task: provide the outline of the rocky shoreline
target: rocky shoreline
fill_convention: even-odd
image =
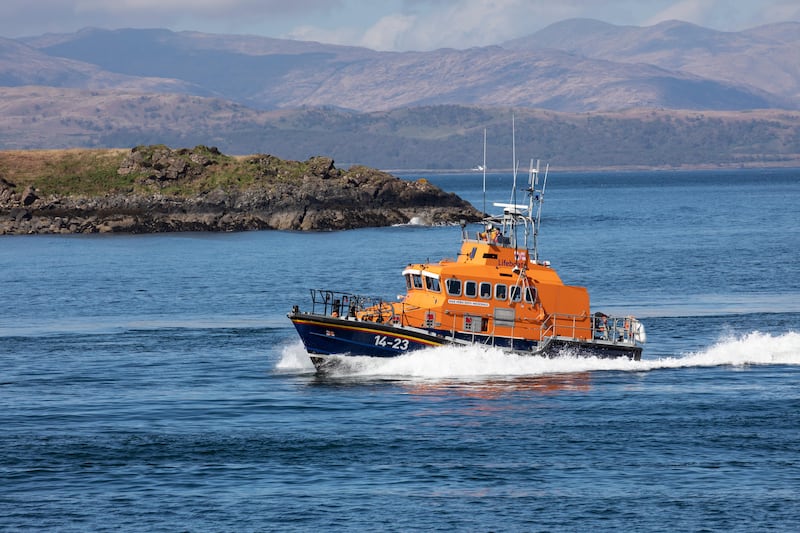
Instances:
[[[198,147],[192,150],[175,150],[159,146],[133,148],[116,167],[117,177],[130,178],[131,190],[89,195],[50,192],[34,183],[18,184],[4,176],[0,167],[0,234],[144,233],[188,231],[235,231],[269,229],[288,230],[335,230],[403,224],[413,221],[423,224],[444,224],[479,220],[481,215],[475,208],[452,193],[447,193],[423,180],[405,181],[386,173],[365,167],[354,167],[347,170],[336,169],[331,158],[316,157],[304,162],[286,162],[269,155],[248,156],[235,161],[212,148]],[[243,185],[220,184],[212,188],[208,184],[220,179],[213,174],[225,164],[228,172],[234,171]]]

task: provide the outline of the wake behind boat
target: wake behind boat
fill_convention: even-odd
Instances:
[[[644,326],[632,316],[616,317],[591,311],[589,295],[585,287],[565,285],[548,261],[541,261],[538,255],[538,234],[547,176],[546,169],[540,185],[539,168],[531,163],[527,189],[528,204],[494,203],[503,213],[485,218],[480,231],[471,236],[463,222],[461,226],[461,248],[455,260],[443,259],[436,263],[409,264],[402,272],[408,292],[396,302],[326,289],[311,289],[311,308],[303,311],[296,304],[288,316],[295,326],[316,368],[322,370],[352,356],[395,357],[410,351],[441,345],[482,345],[498,347],[517,354],[552,357],[564,355],[610,358],[624,357],[639,361],[646,338]]]

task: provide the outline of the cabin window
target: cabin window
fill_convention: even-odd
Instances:
[[[465,281],[465,296],[472,298],[475,298],[477,295],[477,283],[474,281]]]
[[[495,287],[495,299],[500,300],[505,300],[507,296],[507,289],[508,289],[507,285],[503,284],[497,284]]]
[[[491,283],[485,282],[480,282],[480,297],[486,299],[490,299],[492,295],[492,287]]]
[[[529,303],[534,303],[536,300],[536,289],[532,287],[527,287],[525,290],[525,301]]]
[[[510,288],[510,300],[514,302],[517,302],[521,300],[522,296],[522,291],[520,286],[516,285]]]
[[[461,296],[461,280],[455,279],[456,278],[446,279],[446,287],[448,295],[457,296]]]
[[[409,289],[410,289],[413,287],[413,283],[411,274],[407,274],[405,277],[406,284],[406,288]]]
[[[429,291],[436,292],[441,292],[439,280],[440,279],[429,276],[425,276],[425,281],[426,287]]]
[[[420,274],[412,274],[413,280],[413,284],[414,288],[418,289],[422,289],[423,287],[422,278]]]

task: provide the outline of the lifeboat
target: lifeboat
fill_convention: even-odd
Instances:
[[[398,357],[410,351],[443,345],[496,347],[521,355],[556,357],[560,356],[640,359],[646,337],[643,324],[631,316],[616,317],[591,310],[589,293],[585,287],[566,285],[549,263],[538,257],[538,232],[547,177],[547,168],[540,180],[539,165],[530,165],[526,204],[494,203],[500,214],[486,217],[477,232],[471,235],[465,222],[461,223],[461,248],[455,260],[444,259],[434,263],[410,263],[402,271],[406,286],[406,294],[395,301],[326,289],[311,289],[311,307],[303,310],[296,304],[288,314],[316,368],[321,372],[353,356]]]

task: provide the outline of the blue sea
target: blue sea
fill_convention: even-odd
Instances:
[[[456,256],[461,228],[413,226],[312,233],[270,231],[222,234],[0,236],[0,531],[49,531],[799,531],[800,523],[800,170],[780,170],[549,173],[543,213],[539,250],[567,283],[588,286],[595,310],[636,316],[646,325],[648,340],[642,361],[524,358],[489,349],[436,348],[385,361],[362,361],[333,375],[317,376],[286,315],[294,304],[307,305],[310,288],[332,288],[391,298],[405,291],[400,271],[409,263]],[[483,208],[482,174],[423,175]],[[513,200],[510,175],[488,175],[486,202]]]

